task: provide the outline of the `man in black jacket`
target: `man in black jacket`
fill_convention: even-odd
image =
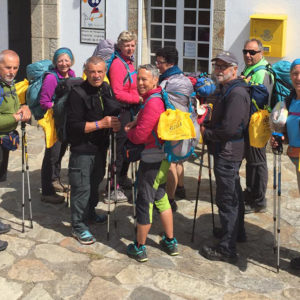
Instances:
[[[117,116],[119,113],[119,107],[108,84],[103,82],[106,72],[106,65],[102,58],[93,56],[86,61],[84,68],[87,79],[80,86],[74,87],[69,96],[67,110],[67,131],[68,139],[71,145],[71,154],[69,164],[69,180],[71,187],[71,210],[72,234],[81,244],[91,244],[95,242],[95,237],[91,234],[87,223],[91,221],[99,223],[106,223],[107,219],[106,215],[97,215],[95,211],[99,197],[98,188],[105,174],[106,154],[108,146],[109,128],[116,132],[120,129],[120,123]],[[115,108],[111,108],[115,103]]]
[[[235,56],[231,53],[226,51],[219,54],[212,60],[214,63],[214,74],[219,85],[220,89],[220,93],[215,102],[211,122],[206,126],[201,126],[201,132],[205,142],[207,143],[214,158],[214,170],[216,181],[216,202],[219,209],[220,222],[222,227],[219,236],[221,239],[217,247],[204,246],[201,252],[204,257],[211,260],[219,260],[234,263],[237,261],[236,247],[236,240],[245,241],[246,238],[244,226],[244,205],[242,195],[242,191],[240,183],[239,170],[244,154],[244,136],[249,120],[250,98],[248,89],[246,83],[241,79],[237,79],[238,62]]]

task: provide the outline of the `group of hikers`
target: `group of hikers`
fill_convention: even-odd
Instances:
[[[185,199],[184,176],[184,159],[167,160],[163,140],[158,137],[157,130],[161,114],[165,112],[164,91],[175,108],[188,113],[197,105],[193,97],[194,87],[191,81],[178,66],[178,50],[174,47],[164,47],[156,50],[156,65],[147,64],[138,66],[136,71],[133,60],[137,37],[133,32],[123,31],[119,36],[108,66],[107,57],[101,57],[97,51],[84,63],[84,79],[71,88],[65,107],[67,142],[58,140],[46,146],[41,169],[41,201],[56,204],[64,202],[65,198],[61,193],[68,191],[68,186],[60,180],[61,161],[69,144],[71,153],[68,170],[70,193],[72,234],[81,244],[89,245],[97,241],[88,226],[92,222],[103,224],[108,221],[106,214],[97,214],[96,209],[99,199],[99,186],[105,176],[107,163],[114,174],[107,183],[104,201],[110,205],[110,201],[123,202],[128,201],[125,191],[132,188],[132,182],[127,176],[129,163],[123,153],[128,141],[135,145],[142,145],[137,180],[136,215],[137,225],[136,238],[127,248],[127,255],[141,262],[147,261],[146,240],[152,223],[154,207],[159,213],[164,231],[160,244],[165,252],[173,256],[178,255],[178,244],[173,232],[173,214],[177,209],[175,197]],[[244,220],[244,213],[262,213],[266,211],[266,193],[268,178],[266,147],[258,148],[250,145],[247,129],[249,123],[251,102],[248,81],[264,85],[268,91],[270,104],[275,77],[265,68],[256,67],[269,65],[263,54],[263,44],[255,38],[245,42],[243,52],[245,67],[242,74],[238,74],[239,62],[234,54],[224,50],[212,59],[213,67],[212,77],[217,86],[211,114],[197,129],[214,160],[214,172],[216,183],[216,203],[218,207],[221,226],[216,235],[220,240],[216,246],[204,245],[200,252],[206,259],[237,263],[236,242],[247,242]],[[17,128],[18,122],[28,122],[32,112],[26,104],[20,105],[14,82],[20,63],[18,54],[11,50],[5,50],[0,53],[0,135],[2,140]],[[300,139],[300,59],[296,59],[291,65],[290,74],[293,90],[286,100],[286,106],[289,112],[282,140],[271,138],[271,144],[275,150],[282,141],[289,142],[288,154],[295,166],[300,191],[299,159]],[[53,110],[56,87],[62,81],[76,76],[71,68],[75,58],[70,48],[59,48],[53,55],[51,72],[45,74],[39,95],[39,105],[45,114]],[[0,181],[6,181],[10,148],[0,143]],[[243,193],[240,182],[239,169],[244,158],[246,159],[246,188]],[[291,267],[300,269],[300,257],[291,260]],[[7,233],[11,226],[0,222],[0,233]],[[0,240],[0,250],[6,249],[8,243]],[[110,154],[107,161],[108,149]]]

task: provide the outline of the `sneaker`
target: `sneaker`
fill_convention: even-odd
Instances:
[[[132,187],[132,183],[131,178],[130,180],[127,176],[123,176],[119,178],[119,184],[122,188],[128,190],[126,189],[131,189]]]
[[[169,202],[171,206],[172,212],[176,212],[178,208],[176,201],[173,199],[169,199]]]
[[[8,245],[7,241],[4,241],[0,240],[0,251],[2,251],[6,249]]]
[[[118,188],[116,191],[117,199],[117,203],[128,202],[128,198],[127,197],[122,190],[123,189]],[[114,203],[115,201],[115,192],[114,189],[111,193],[110,199],[110,203]],[[108,204],[109,200],[107,195],[104,199],[104,203]]]
[[[178,249],[178,244],[176,238],[174,238],[170,241],[168,241],[166,235],[164,234],[161,241],[160,240],[160,244],[163,248],[166,253],[172,256],[175,256],[179,254]]]
[[[107,215],[105,214],[95,214],[94,216],[90,218],[90,221],[98,224],[106,224],[107,222]]]
[[[266,206],[264,206],[250,205],[246,204],[245,207],[245,214],[256,213],[265,213],[267,211]]]
[[[175,197],[176,196],[180,199],[185,199],[186,197],[186,192],[184,186],[177,186],[175,193]]]
[[[76,232],[73,228],[72,231],[72,236],[78,240],[81,244],[85,245],[89,245],[95,243],[96,241],[95,237],[91,234],[89,230],[86,230],[80,233]]]
[[[209,260],[216,261],[222,261],[233,264],[237,263],[238,259],[237,255],[235,254],[230,254],[226,253],[220,249],[221,248],[215,247],[203,246],[202,250],[201,250],[200,254]]]
[[[139,262],[146,262],[148,259],[146,251],[146,249],[145,245],[141,245],[138,249],[137,244],[137,242],[135,242],[130,244],[129,244],[127,248],[127,254],[129,257],[134,259],[138,261]]]
[[[70,191],[69,190],[67,185],[63,185],[59,180],[56,180],[52,182],[52,185],[55,191],[55,192],[59,192],[61,193],[66,192]]]
[[[296,257],[296,258],[291,259],[290,264],[291,268],[294,269],[299,270],[300,268],[300,257]]]
[[[48,203],[57,204],[63,203],[65,199],[65,197],[57,194],[53,194],[55,195],[41,195],[41,201]]]
[[[11,225],[7,224],[5,224],[0,221],[0,234],[4,234],[10,231],[11,227]]]

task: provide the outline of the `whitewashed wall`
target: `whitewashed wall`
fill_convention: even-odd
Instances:
[[[96,45],[92,44],[80,44],[80,1],[76,0],[60,0],[60,7],[60,43],[59,47],[65,46],[70,48],[74,54],[75,58],[75,64],[73,68],[77,75],[81,76],[83,63],[86,59],[92,55]],[[120,32],[128,29],[128,5],[127,0],[106,0],[106,38],[109,39],[116,40]]]
[[[8,28],[8,13],[7,0],[0,0],[0,51],[1,51],[8,48],[9,43]]]
[[[268,14],[284,14],[288,16],[287,23],[286,57],[281,59],[291,60],[300,57],[300,36],[299,32],[300,28],[300,17],[299,13],[300,9],[300,0],[246,0],[226,0],[225,26],[224,49],[232,51],[238,57],[239,61],[243,62],[242,50],[243,48],[244,41],[249,38],[250,28],[250,15],[259,13]],[[267,58],[271,62],[276,62],[278,59]],[[244,68],[244,64],[242,63],[240,69]]]

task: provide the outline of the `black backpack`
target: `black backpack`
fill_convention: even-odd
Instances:
[[[55,90],[55,94],[53,98],[54,103],[53,110],[53,114],[55,125],[57,137],[60,142],[64,143],[68,143],[66,128],[67,115],[66,112],[66,105],[69,95],[71,91],[75,86],[79,86],[83,83],[83,79],[80,77],[71,77],[64,80],[59,81],[57,86]]]

